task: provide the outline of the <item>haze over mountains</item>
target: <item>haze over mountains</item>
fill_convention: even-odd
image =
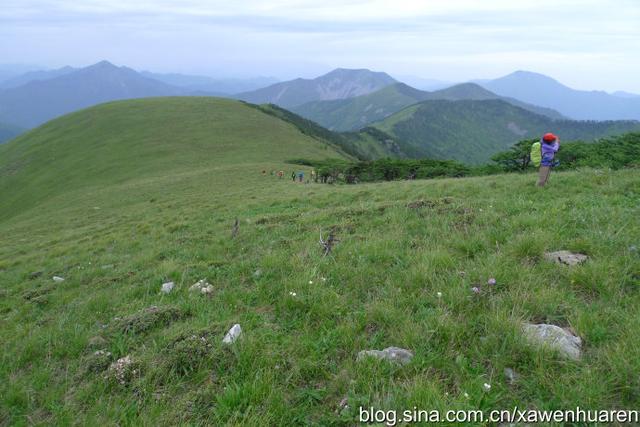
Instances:
[[[0,91],[0,120],[24,128],[32,128],[52,119],[74,111],[98,104],[114,100],[148,97],[186,95],[187,91],[142,76],[133,70],[125,67],[118,67],[104,61],[94,65],[45,80],[34,80],[20,86]]]
[[[16,126],[5,123],[0,122],[0,145],[4,142],[8,141],[19,135],[23,132],[23,129]]]
[[[155,73],[147,71],[141,71],[141,75],[175,86],[194,91],[198,91],[225,96],[247,91],[251,91],[277,83],[278,79],[271,77],[259,77],[243,79],[238,78],[232,79],[216,79],[205,76],[189,75],[174,73]]]
[[[448,159],[454,159],[471,164],[485,163],[497,152],[506,150],[520,140],[535,138],[551,129],[562,137],[564,141],[580,140],[589,141],[606,136],[640,130],[640,121],[589,121],[555,120],[512,104],[503,99],[465,100],[452,101],[441,99],[434,99],[414,104],[371,126],[388,135],[395,141],[398,148],[395,153],[388,153],[393,157]]]
[[[384,119],[410,105],[427,100],[477,100],[500,99],[512,104],[553,119],[560,119],[565,118],[557,111],[525,103],[511,98],[501,97],[489,91],[474,83],[464,83],[452,86],[448,88],[430,92],[418,90],[403,83],[396,83],[369,94],[351,98],[327,101],[313,101],[290,109],[300,115],[316,122],[332,130],[341,131],[350,131],[359,129],[369,124]]]
[[[564,115],[570,118],[580,120],[599,120],[640,119],[640,97],[624,92],[614,95],[601,91],[584,91],[572,89],[549,77],[536,73],[525,71],[517,71],[501,78],[479,83],[485,88],[499,95],[510,97],[526,102],[557,110]]]
[[[319,127],[313,132],[335,141],[360,158],[399,157],[431,157],[441,159],[451,158],[471,163],[485,162],[494,152],[506,149],[520,139],[533,137],[550,129],[562,134],[564,138],[586,140],[638,129],[638,123],[630,121],[590,123],[567,120],[577,117],[591,119],[595,117],[640,119],[640,97],[629,93],[608,94],[573,90],[548,77],[528,72],[517,72],[495,80],[458,84],[431,92],[420,90],[398,81],[384,72],[374,72],[364,69],[337,69],[313,79],[298,79],[274,83],[274,78],[234,79],[216,79],[205,76],[140,72],[104,61],[85,68],[64,67],[56,70],[32,71],[0,81],[0,142],[11,139],[21,132],[73,111],[114,100],[172,96],[208,96],[229,97],[256,104],[276,104],[331,130],[352,132],[341,136]],[[301,118],[284,110],[272,110],[285,119],[299,124],[301,128],[310,129],[311,121],[304,125]]]
[[[297,79],[272,85],[255,91],[238,94],[236,98],[249,102],[258,104],[271,103],[287,108],[301,105],[312,101],[345,99],[368,94],[397,82],[391,76],[382,72],[374,72],[364,69],[352,70],[339,68],[314,79]]]
[[[214,79],[207,77],[176,74],[161,74],[146,72],[140,73],[128,67],[118,67],[107,61],[103,61],[84,68],[64,67],[56,70],[32,71],[0,82],[0,121],[25,129],[32,128],[59,116],[84,108],[110,101],[126,99],[165,96],[227,96],[238,91],[255,88],[275,82],[275,78],[236,79]]]

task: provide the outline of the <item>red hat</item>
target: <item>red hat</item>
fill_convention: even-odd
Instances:
[[[543,140],[547,142],[551,142],[556,140],[558,138],[552,133],[547,133],[543,135]]]

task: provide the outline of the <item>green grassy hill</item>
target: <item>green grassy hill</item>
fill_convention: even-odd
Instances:
[[[639,130],[640,122],[632,121],[585,122],[564,120],[554,120],[513,105],[501,100],[463,100],[459,101],[429,100],[411,106],[373,125],[399,142],[402,151],[406,156],[415,158],[426,157],[441,159],[453,159],[468,163],[476,164],[488,161],[493,153],[507,149],[520,140],[537,137],[545,132],[553,131],[565,141],[576,140],[587,140]]]
[[[211,173],[218,168],[229,182],[242,181],[244,175],[270,168],[283,168],[282,162],[290,158],[319,158],[343,156],[335,146],[316,137],[302,135],[296,127],[253,106],[236,101],[212,98],[174,97],[114,102],[84,110],[47,123],[35,132],[23,135],[12,143],[0,147],[0,192],[4,201],[0,206],[0,218],[13,215],[44,200],[71,190],[100,188],[106,184],[125,183],[134,178],[151,180],[177,174]],[[245,165],[239,173],[234,171],[237,164]]]
[[[553,174],[546,189],[535,188],[533,174],[343,186],[300,184],[261,173],[262,169],[281,168],[286,158],[341,156],[329,146],[275,115],[234,101],[172,98],[110,103],[58,119],[0,147],[0,343],[0,425],[354,425],[360,406],[386,409],[490,409],[636,408],[640,400],[640,312],[640,232],[636,226],[640,179],[637,171],[586,170]],[[522,321],[571,327],[584,341],[582,360],[570,362],[553,352],[528,345],[521,334]],[[406,366],[356,359],[359,351],[390,346],[409,348],[416,356]],[[543,261],[543,252],[558,249],[580,250],[591,258],[584,265],[572,268]],[[324,257],[317,239],[333,228],[338,240],[330,256]],[[244,334],[231,347],[220,343],[226,331],[239,322]],[[128,355],[133,364],[118,377],[109,364]],[[209,296],[188,291],[201,278],[213,285]],[[170,294],[160,294],[161,284],[170,280],[176,285]],[[517,373],[514,383],[503,375],[506,367]],[[239,219],[237,238],[230,237],[235,219]],[[489,277],[497,278],[495,288],[484,285]],[[470,291],[480,284],[481,294]]]
[[[352,98],[327,101],[315,101],[289,108],[294,112],[308,119],[312,120],[329,129],[337,131],[354,131],[381,120],[409,106],[425,100],[476,100],[499,99],[533,112],[554,119],[563,119],[559,113],[553,110],[525,103],[514,99],[501,97],[473,83],[458,84],[448,88],[431,92],[423,91],[411,87],[403,83],[397,83],[379,90],[373,93]]]

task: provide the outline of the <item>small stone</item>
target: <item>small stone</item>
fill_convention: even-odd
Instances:
[[[173,289],[175,285],[173,282],[167,282],[162,284],[161,291],[162,293],[166,294],[170,293]]]
[[[262,274],[262,270],[260,269],[256,269],[253,274],[254,279],[255,278],[259,278]]]
[[[208,294],[212,292],[213,292],[213,287],[208,283],[206,279],[200,279],[199,281],[192,285],[189,289],[190,292],[198,292],[204,294]],[[207,288],[207,290],[206,291],[203,289]]]
[[[235,342],[240,336],[242,332],[241,328],[239,324],[234,324],[231,328],[227,333],[223,339],[222,342],[226,344],[231,344]]]
[[[54,282],[59,283],[64,282],[65,279],[61,277],[57,276],[53,276],[52,279]]]
[[[564,250],[560,250],[562,251],[550,252],[545,253],[545,258],[550,261],[571,266],[579,265],[587,260],[588,258],[586,255],[578,253],[574,253]]]
[[[518,379],[519,375],[511,368],[505,368],[504,371],[504,375],[507,380],[511,385],[515,384]]]
[[[524,324],[523,329],[524,335],[530,343],[540,346],[546,346],[560,352],[560,354],[573,360],[579,360],[581,355],[581,349],[582,341],[580,337],[574,335],[568,331],[555,325],[545,324]]]
[[[359,352],[357,356],[358,361],[362,360],[367,357],[372,357],[383,360],[387,360],[391,362],[398,363],[403,365],[409,363],[414,356],[412,352],[408,350],[396,347],[388,347],[381,351],[379,350],[364,350]]]

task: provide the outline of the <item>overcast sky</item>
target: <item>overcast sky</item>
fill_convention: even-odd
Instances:
[[[82,66],[106,59],[116,64],[155,71],[172,71],[224,76],[274,76],[282,79],[300,76],[311,77],[338,67],[372,69],[398,75],[410,75],[450,81],[497,77],[519,69],[542,72],[574,88],[640,91],[640,0],[236,0],[0,0],[0,63],[24,63],[55,67],[66,65]]]

